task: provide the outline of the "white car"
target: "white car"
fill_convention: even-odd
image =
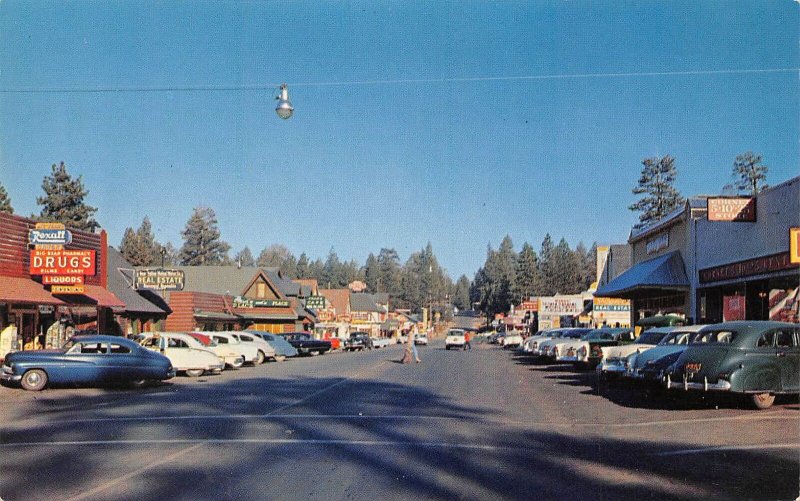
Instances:
[[[522,344],[523,340],[521,332],[517,331],[508,331],[503,339],[502,346],[505,348],[511,348],[520,346]]]
[[[257,364],[263,364],[267,359],[271,359],[275,360],[276,352],[274,348],[266,341],[260,337],[250,333],[238,331],[230,333],[241,342],[245,344],[250,344],[254,346],[258,349],[257,357],[254,363]]]
[[[169,359],[176,371],[184,373],[190,377],[199,377],[207,371],[215,373],[221,372],[225,365],[224,361],[214,353],[208,350],[198,341],[187,334],[181,333],[147,333],[141,336],[139,342],[144,348],[161,353]]]
[[[372,342],[373,348],[378,348],[389,347],[390,343],[390,339],[385,337],[372,337]]]
[[[237,351],[243,356],[245,363],[250,363],[255,364],[258,359],[258,348],[253,344],[247,344],[240,341],[230,332],[201,331],[202,334],[209,335],[216,343]]]
[[[465,338],[465,331],[461,329],[450,329],[447,336],[445,340],[445,346],[447,350],[454,348],[461,348],[463,349],[466,343]]]
[[[559,355],[563,352],[563,347],[568,344],[580,339],[584,335],[591,331],[591,329],[585,328],[566,328],[559,330],[558,337],[543,340],[539,346],[538,352],[541,357],[553,360],[557,360]]]
[[[601,347],[602,357],[596,369],[597,372],[601,379],[611,376],[619,376],[625,374],[627,357],[634,353],[640,353],[645,351],[654,347],[671,332],[676,329],[674,327],[662,327],[650,329],[641,334],[634,342],[626,345]]]
[[[579,340],[564,344],[556,360],[564,362],[572,362],[577,364],[593,366],[600,361],[602,354],[601,348],[605,346],[617,346],[633,340],[633,333],[632,329],[626,328],[608,328],[606,327],[593,330]]]
[[[536,336],[533,336],[526,341],[529,351],[527,352],[531,355],[537,356],[541,355],[540,347],[542,343],[550,339],[559,338],[563,335],[564,331],[563,329],[549,329]]]
[[[226,366],[235,369],[241,368],[244,363],[244,359],[240,352],[231,348],[226,345],[221,345],[215,342],[209,335],[196,332],[192,332],[187,334],[197,340],[206,349],[215,353],[218,357],[222,359]]]
[[[403,344],[407,343],[407,339],[408,339],[406,334],[400,334],[397,338],[397,344]]]

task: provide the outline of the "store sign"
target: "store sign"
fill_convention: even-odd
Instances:
[[[323,310],[326,306],[326,298],[323,296],[309,296],[306,301],[306,307],[317,310]]]
[[[96,250],[65,250],[61,249],[53,250],[46,250],[36,249],[30,251],[30,268],[29,270],[31,275],[88,275],[93,276],[96,274],[95,261]]]
[[[746,301],[745,296],[736,295],[732,296],[723,296],[723,321],[730,321],[745,320],[746,306]]]
[[[621,299],[617,298],[595,297],[593,301],[593,311],[598,312],[630,312],[631,307],[629,300]]]
[[[646,246],[646,252],[648,255],[659,251],[668,247],[669,245],[669,233],[665,232],[658,235],[651,239],[647,241]]]
[[[39,305],[38,308],[40,314],[46,315],[53,314],[55,311],[55,307],[52,305]]]
[[[166,269],[152,269],[148,270],[136,270],[134,282],[134,286],[136,290],[183,290],[185,282],[185,275],[182,270]]]
[[[66,245],[72,243],[72,234],[69,230],[63,229],[36,229],[29,230],[28,240],[30,245]]]
[[[82,275],[68,275],[64,276],[58,275],[42,275],[42,285],[83,285],[85,282],[85,277]]]
[[[780,271],[798,267],[791,262],[790,253],[782,253],[773,255],[761,257],[739,262],[706,269],[700,270],[699,274],[701,283],[714,282]]]
[[[735,222],[756,222],[756,199],[750,197],[738,198],[711,198],[707,199],[708,221]]]
[[[539,299],[540,313],[548,315],[577,315],[583,311],[583,300],[579,298],[544,297]]]
[[[50,292],[53,294],[85,294],[85,289],[84,285],[52,285]]]
[[[790,228],[790,262],[794,264],[800,264],[800,228]]]
[[[521,303],[520,309],[524,311],[528,311],[537,312],[539,304],[538,300],[534,301],[525,301]]]
[[[233,300],[233,308],[248,308],[271,307],[275,307],[286,308],[290,307],[290,300],[258,299],[251,299],[240,296],[236,296]]]

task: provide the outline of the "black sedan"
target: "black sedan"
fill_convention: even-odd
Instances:
[[[49,384],[89,384],[130,383],[139,386],[151,381],[159,381],[169,379],[175,376],[175,371],[167,357],[143,348],[131,340],[114,336],[93,335],[89,336],[75,336],[66,343],[62,349],[14,352],[7,355],[0,371],[0,381],[7,383],[19,383],[23,389],[36,391],[44,389]]]
[[[364,332],[353,332],[344,343],[344,349],[347,351],[362,351],[365,349],[373,349],[373,343],[368,333]]]
[[[309,333],[303,332],[283,333],[282,335],[292,346],[296,348],[299,353],[305,355],[312,355],[323,354],[331,350],[331,342],[329,341],[314,339]]]

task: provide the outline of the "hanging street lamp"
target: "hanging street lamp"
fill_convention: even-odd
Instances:
[[[275,110],[278,116],[283,119],[289,119],[292,115],[294,109],[289,101],[287,84],[283,83],[280,87],[280,96],[277,96],[278,103]]]

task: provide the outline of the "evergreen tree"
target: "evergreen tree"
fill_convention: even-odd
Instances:
[[[363,269],[368,292],[378,292],[379,274],[378,263],[377,259],[373,253],[370,253],[367,258],[364,268]]]
[[[256,263],[251,251],[247,245],[242,250],[235,255],[234,259],[235,265],[242,267],[253,267]]]
[[[197,207],[187,222],[185,229],[181,232],[184,242],[178,256],[181,264],[193,266],[200,265],[218,265],[229,261],[228,252],[231,246],[220,239],[220,233],[215,213],[210,207]]]
[[[769,185],[766,184],[766,175],[768,171],[768,167],[762,164],[762,156],[749,151],[745,153],[738,155],[734,161],[732,174],[733,182],[723,189],[731,187],[741,194],[756,195]]]
[[[580,264],[580,291],[586,290],[597,280],[596,271],[597,249],[597,243],[595,242],[590,249],[586,249],[584,244],[581,240],[575,250],[576,256]]]
[[[452,295],[452,305],[461,310],[469,310],[472,306],[470,298],[470,293],[471,283],[466,275],[462,275],[457,281],[454,287]]]
[[[400,279],[401,268],[399,255],[395,249],[382,248],[377,258],[378,271],[376,289],[379,292],[387,292],[394,296],[401,296]]]
[[[639,224],[644,225],[657,221],[676,209],[685,201],[674,185],[678,174],[675,166],[673,157],[666,155],[662,157],[649,158],[642,161],[643,167],[637,187],[631,191],[636,195],[646,195],[629,207],[630,210],[640,212],[639,219]]]
[[[0,184],[0,212],[5,212],[13,215],[14,211],[10,199],[6,190],[2,184]]]
[[[576,253],[573,252],[564,238],[562,238],[557,246],[553,247],[552,258],[553,282],[552,286],[556,293],[565,294],[573,294],[581,292],[581,264]]]
[[[179,262],[178,251],[171,242],[167,242],[161,249],[162,253],[162,262],[163,266],[176,266]]]
[[[37,197],[37,204],[44,206],[38,219],[45,222],[60,222],[71,228],[88,231],[93,231],[100,225],[92,218],[97,209],[86,204],[84,200],[88,192],[83,185],[81,176],[74,180],[68,173],[65,165],[62,161],[58,166],[53,163],[51,175],[44,178],[42,186],[46,196]]]
[[[125,259],[134,266],[156,266],[161,264],[162,258],[161,254],[162,246],[156,241],[152,232],[152,227],[149,220],[146,216],[138,229],[135,233],[132,228],[126,228],[120,246],[120,251]]]
[[[279,267],[279,270],[284,278],[294,279],[299,278],[297,275],[297,261],[293,254],[289,252],[289,256],[283,261]]]
[[[257,258],[256,262],[259,267],[272,268],[277,268],[283,271],[288,268],[287,261],[292,261],[294,257],[289,249],[285,245],[279,244],[274,244],[263,249]],[[296,267],[296,260],[292,262]],[[293,275],[295,270],[292,270]]]
[[[331,248],[322,269],[321,281],[324,283],[329,284],[331,288],[344,288],[349,284],[343,274],[342,264],[333,248]]]
[[[516,287],[514,293],[515,303],[521,302],[539,294],[539,290],[541,286],[541,279],[538,267],[538,258],[533,248],[529,243],[525,242],[517,258],[516,271]]]
[[[543,296],[551,296],[555,294],[555,273],[553,259],[553,252],[554,248],[551,236],[548,232],[543,240],[539,256],[539,274],[541,281],[541,285],[538,293]]]
[[[310,264],[307,256],[305,253],[301,253],[296,266],[296,276],[301,279],[310,278],[319,278],[311,275]]]
[[[120,243],[119,249],[125,260],[132,264],[137,255],[137,239],[135,231],[129,226],[124,232],[123,237]]]

